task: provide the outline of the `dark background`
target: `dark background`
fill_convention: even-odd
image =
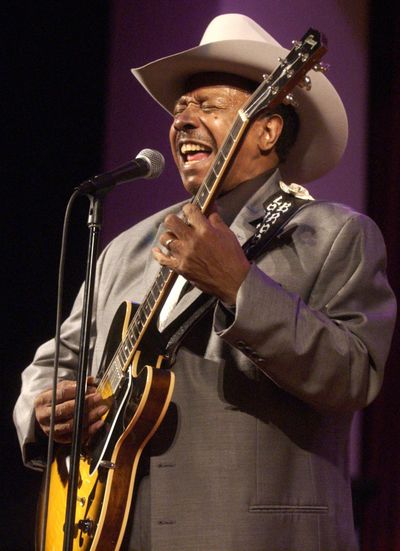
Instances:
[[[21,368],[31,362],[32,353],[39,344],[54,334],[57,274],[63,214],[69,197],[75,185],[101,170],[109,21],[107,2],[11,2],[3,12],[1,97],[3,146],[2,179],[2,256],[4,282],[2,286],[3,322],[1,381],[1,517],[0,551],[33,551],[34,514],[41,475],[22,466],[15,430],[11,421],[12,409],[19,392]],[[69,242],[65,292],[65,311],[69,310],[74,296],[85,274],[87,199],[81,198],[74,209],[72,230]]]
[[[1,383],[1,516],[0,551],[29,551],[33,549],[34,512],[41,475],[23,467],[11,418],[13,406],[19,392],[21,368],[30,362],[33,350],[54,332],[57,271],[63,212],[72,188],[87,177],[101,171],[104,152],[106,98],[111,21],[108,2],[54,2],[14,2],[2,7],[2,45],[0,49],[2,73],[1,97],[3,142],[2,193],[3,324]],[[368,211],[381,227],[388,245],[390,281],[399,292],[400,270],[398,239],[399,235],[400,119],[398,101],[400,94],[400,19],[395,6],[372,0],[370,15],[370,88],[368,150]],[[357,483],[355,498],[363,551],[394,551],[400,549],[400,431],[398,423],[400,378],[398,365],[400,336],[397,329],[384,387],[378,399],[364,414],[361,479]],[[67,312],[84,274],[87,203],[83,198],[75,208],[67,263],[65,307]]]

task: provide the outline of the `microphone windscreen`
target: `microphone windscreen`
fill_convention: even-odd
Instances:
[[[141,159],[145,161],[149,166],[149,173],[143,178],[149,179],[156,178],[160,176],[164,169],[165,165],[165,160],[163,155],[159,151],[151,149],[142,149],[136,157],[136,159]]]

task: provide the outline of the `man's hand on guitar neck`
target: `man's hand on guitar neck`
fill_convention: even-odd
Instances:
[[[63,444],[71,442],[73,426],[73,420],[75,403],[76,387],[76,382],[65,380],[58,384],[57,389],[55,415],[54,440]],[[103,424],[103,417],[108,409],[101,396],[96,390],[93,377],[89,377],[86,394],[84,436],[85,441],[96,432]],[[35,414],[37,422],[42,431],[48,436],[50,428],[52,389],[48,389],[39,394],[35,400]]]
[[[186,223],[177,216],[172,214],[167,216],[164,223],[167,231],[160,236],[160,243],[170,251],[169,255],[164,253],[160,248],[153,248],[153,255],[160,264],[165,265],[184,277],[206,293],[213,295],[228,304],[235,304],[237,292],[249,269],[250,265],[235,235],[216,212],[211,213],[209,217],[204,216],[199,209],[192,204],[188,204],[183,207]]]

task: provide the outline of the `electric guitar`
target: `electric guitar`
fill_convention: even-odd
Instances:
[[[98,374],[98,390],[110,408],[104,416],[104,425],[89,444],[82,449],[80,458],[73,551],[118,551],[122,543],[131,506],[138,464],[142,451],[164,418],[172,397],[175,374],[168,367],[165,351],[153,344],[159,341],[156,320],[177,276],[170,269],[163,266],[141,305],[135,310],[129,301],[120,306],[112,323]],[[318,31],[311,29],[293,47],[270,75],[264,75],[263,81],[240,110],[203,183],[192,201],[203,213],[207,213],[251,121],[260,113],[285,101],[293,102],[290,92],[296,85],[310,86],[306,73],[311,69],[322,70],[318,62],[328,49]],[[69,472],[68,446],[60,446],[57,450],[51,466],[50,495],[46,526],[45,551],[61,551],[63,543]],[[36,548],[41,549],[41,527],[44,520],[43,511],[39,508]]]

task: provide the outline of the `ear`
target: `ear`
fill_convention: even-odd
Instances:
[[[259,135],[259,142],[258,144],[261,152],[265,154],[272,150],[280,136],[284,126],[283,120],[281,116],[276,114],[271,115],[266,115],[262,116],[259,120],[261,131]]]

